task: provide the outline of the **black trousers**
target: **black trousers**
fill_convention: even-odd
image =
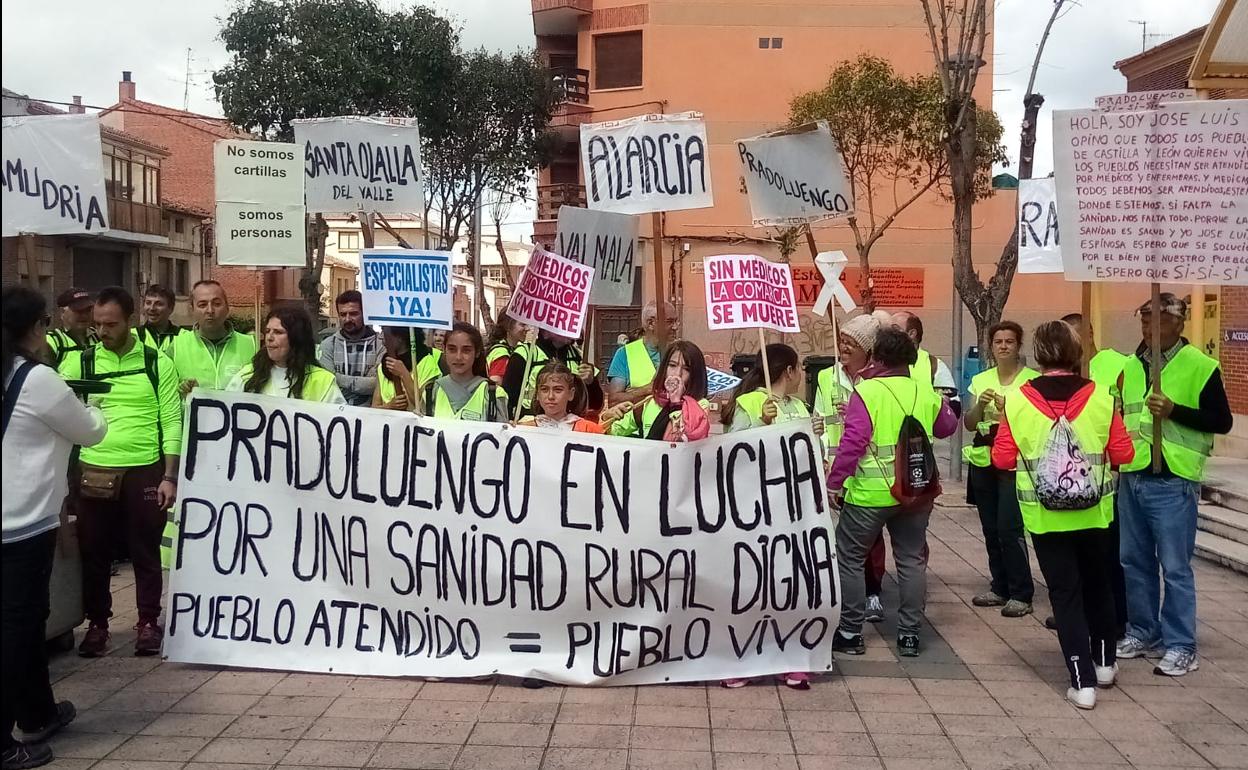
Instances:
[[[1015,486],[1015,473],[987,467],[970,466],[968,477],[975,503],[978,509],[987,553],[991,590],[1001,597],[1031,603],[1034,595],[1034,589],[1021,511],[1018,504]]]
[[[1117,506],[1117,497],[1115,497],[1115,516],[1108,529],[1108,546],[1106,550],[1107,568],[1109,570],[1115,614],[1116,639],[1125,637],[1127,620],[1125,577],[1120,557],[1120,530]]]
[[[4,749],[8,749],[15,742],[12,735],[15,724],[25,730],[34,730],[45,726],[55,715],[55,703],[50,683],[45,636],[45,629],[50,610],[49,586],[58,531],[54,529],[28,539],[2,545],[2,615],[0,619],[2,659]]]
[[[1107,555],[1113,551],[1108,529],[1082,530],[1031,535],[1037,560],[1048,586],[1060,645],[1074,688],[1096,687],[1094,665],[1111,666],[1116,660],[1116,617]]]

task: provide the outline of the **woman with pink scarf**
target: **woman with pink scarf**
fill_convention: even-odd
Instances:
[[[708,437],[711,425],[707,413],[707,372],[704,356],[698,345],[686,340],[678,340],[670,345],[661,359],[652,384],[651,394],[636,404],[624,402],[605,410],[600,416],[600,421],[610,435],[674,442],[696,441]]]

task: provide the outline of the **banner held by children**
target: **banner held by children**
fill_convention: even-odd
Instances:
[[[1052,177],[1019,180],[1018,195],[1019,210],[1018,235],[1018,273],[1025,274],[1062,273],[1063,269],[1061,251],[1060,230],[1054,181]]]
[[[454,323],[450,252],[391,248],[374,248],[361,251],[361,281],[364,317],[367,324],[449,329]]]
[[[634,214],[713,207],[709,145],[701,113],[687,112],[669,115],[653,114],[581,126],[580,139],[582,170],[589,209]]]
[[[296,141],[302,152],[303,172],[306,176],[307,211],[345,213],[362,210],[387,214],[424,212],[424,178],[421,164],[419,127],[415,118],[353,116],[292,120]]]
[[[637,273],[636,248],[638,224],[635,216],[563,205],[558,210],[556,253],[594,268],[595,274],[590,300],[591,305],[610,307],[633,305]]]
[[[845,172],[843,160],[826,122],[821,121],[795,128],[740,140],[736,143],[751,209],[754,226],[789,226],[820,221],[853,213],[853,191]]]
[[[102,166],[102,148],[98,116],[60,115],[3,117],[3,170],[0,179],[3,195],[2,203],[3,237],[25,234],[98,234],[108,230],[107,199]]]
[[[533,252],[508,306],[508,314],[515,319],[560,336],[575,339],[582,335],[594,279],[594,268],[544,250],[538,247]]]
[[[239,140],[218,140],[214,145],[214,165],[217,221],[215,227],[218,264],[263,267],[304,266],[306,262],[306,229],[303,176],[296,144]]]
[[[190,400],[163,654],[175,662],[372,676],[531,676],[566,684],[632,685],[829,670],[838,603],[836,548],[825,498],[820,445],[807,420],[678,444],[429,418],[246,394],[194,392]]]
[[[787,264],[773,263],[758,255],[719,255],[705,258],[704,269],[708,324],[710,330],[748,328],[771,329],[786,333],[797,333],[799,329],[791,271]]]

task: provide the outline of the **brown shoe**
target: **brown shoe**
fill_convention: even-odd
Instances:
[[[160,654],[163,637],[163,629],[152,621],[142,621],[134,628],[138,632],[135,644],[135,656],[152,656]]]
[[[85,634],[79,647],[79,655],[88,658],[102,657],[107,653],[109,648],[110,634],[107,626],[92,623]]]

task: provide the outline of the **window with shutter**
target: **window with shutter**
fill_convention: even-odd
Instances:
[[[594,36],[594,83],[596,89],[609,89],[642,86],[642,31],[628,32]]]

